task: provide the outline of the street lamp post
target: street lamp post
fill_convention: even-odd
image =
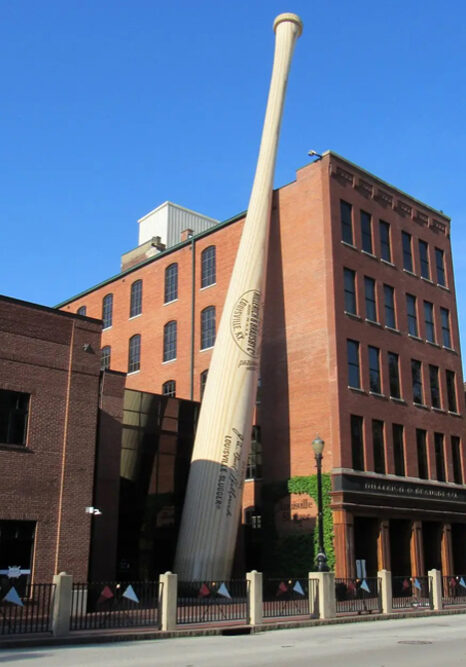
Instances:
[[[330,571],[327,562],[327,557],[325,553],[323,531],[324,527],[323,512],[322,489],[322,454],[325,443],[318,435],[312,442],[312,446],[315,456],[317,471],[318,503],[318,542],[319,552],[316,558],[317,570],[323,572]]]

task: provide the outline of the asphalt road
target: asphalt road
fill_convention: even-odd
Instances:
[[[0,649],[0,664],[7,664],[13,667],[59,667],[100,665],[98,667],[266,667],[315,667],[324,665],[335,667],[466,667],[466,614],[455,616],[439,616],[431,618],[405,619],[391,621],[371,622],[272,631],[254,635],[230,637],[218,636],[143,641],[123,643],[34,649]]]

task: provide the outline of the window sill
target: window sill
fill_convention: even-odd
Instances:
[[[420,277],[422,281],[426,282],[432,285],[434,285],[434,282],[429,278],[425,277],[421,275]]]
[[[141,312],[137,314],[129,317],[129,320],[133,320],[138,318],[138,317],[142,316],[142,312]]]
[[[140,369],[136,369],[138,370],[130,371],[126,374],[128,375],[126,376],[134,375],[140,372]]]
[[[456,354],[457,354],[456,350],[447,346],[443,346],[443,349],[451,353]]]
[[[438,407],[432,406],[432,411],[441,414],[446,414],[446,410],[443,409]]]
[[[407,274],[415,278],[418,278],[418,276],[412,271],[405,268],[401,269]]]
[[[450,416],[461,418],[461,414],[457,412],[451,411],[449,409],[448,414]]]
[[[417,403],[413,401],[413,406],[420,409],[428,411],[430,410],[429,406],[428,406],[425,404],[423,404]]]
[[[214,347],[214,345],[213,345],[203,348],[200,349],[200,352],[204,352],[212,350]]]
[[[391,327],[387,325],[385,325],[385,329],[390,332],[393,333],[398,334],[396,335],[401,335],[401,331],[398,329]]]
[[[378,392],[370,391],[369,390],[369,395],[379,399],[386,400],[388,400],[386,395],[383,394]]]
[[[362,320],[361,316],[358,315],[345,310],[344,313],[347,316],[353,319],[360,321],[362,321]]]
[[[262,481],[262,476],[258,476],[260,477],[246,477],[244,481],[247,482],[257,482]]]
[[[112,325],[110,325],[106,327],[104,326],[103,325],[102,331],[107,331],[112,328]]]
[[[416,335],[409,333],[408,332],[408,337],[419,342],[423,343],[424,341],[423,339]]]
[[[368,251],[362,249],[361,252],[362,255],[363,253],[366,257],[367,256],[376,261],[378,261],[378,257],[372,253]]]
[[[442,348],[441,347],[439,344],[434,341],[431,341],[426,339],[425,342],[430,345],[438,349]]]
[[[401,405],[407,405],[407,402],[402,398],[391,396],[390,395],[390,400]]]
[[[435,285],[441,289],[446,290],[444,291],[450,292],[449,286],[448,288],[446,285],[443,285],[438,283]]]
[[[168,364],[176,361],[177,359],[176,357],[174,358],[162,361],[162,365]]]
[[[347,388],[352,391],[361,394],[366,395],[366,392],[361,388],[355,387],[348,385],[348,387]]]
[[[21,453],[27,453],[31,454],[34,453],[33,450],[29,449],[26,445],[21,445],[4,443],[0,443],[0,450],[3,451],[9,451]]]
[[[201,291],[205,290],[216,285],[216,282],[213,282],[213,283],[201,287],[200,290]]]
[[[381,328],[382,328],[382,326],[379,322],[366,318],[365,317],[365,322],[373,326],[375,326]]]
[[[396,265],[392,262],[388,260],[382,258],[381,257],[380,262],[386,265],[391,267],[392,268],[396,268]]]
[[[345,241],[341,240],[341,244],[346,247],[355,251],[357,251],[358,250],[356,246]]]
[[[178,298],[174,298],[176,299],[173,299],[169,301],[164,302],[164,304],[162,305],[166,306],[174,303],[178,301]]]

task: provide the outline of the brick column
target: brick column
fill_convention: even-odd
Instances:
[[[338,578],[351,578],[356,575],[355,568],[354,531],[354,521],[352,513],[342,510],[334,510],[334,517],[335,553],[336,560],[335,575]]]
[[[455,571],[453,559],[452,545],[451,528],[451,524],[447,523],[442,523],[441,542],[441,558],[442,572],[443,576],[455,574]]]
[[[411,563],[411,576],[424,576],[424,559],[422,537],[422,521],[413,521],[411,527],[410,551]]]
[[[388,520],[379,520],[379,531],[377,539],[377,560],[378,570],[383,571],[381,570],[391,571],[390,545],[389,522]]]

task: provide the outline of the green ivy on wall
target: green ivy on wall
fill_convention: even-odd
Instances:
[[[335,564],[333,518],[330,506],[331,498],[330,494],[331,490],[331,478],[329,473],[322,473],[322,480],[323,515],[324,531],[324,548],[327,556],[327,560],[330,570],[334,570]],[[297,476],[288,480],[288,492],[295,494],[306,494],[312,497],[317,504],[318,499],[317,482],[317,475],[311,475],[309,476]],[[318,518],[316,518],[316,528],[314,532],[314,558],[317,556],[319,547],[318,542],[318,529],[317,524]]]

